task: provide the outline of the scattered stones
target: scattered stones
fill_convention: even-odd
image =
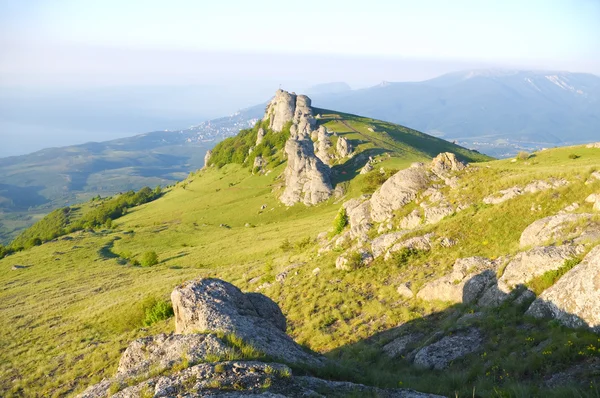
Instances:
[[[416,355],[414,361],[415,365],[426,368],[440,370],[447,368],[454,360],[461,358],[480,349],[483,343],[483,338],[481,332],[477,329],[473,328],[465,331],[459,332],[453,335],[444,337],[440,340],[419,350]]]
[[[540,318],[549,317],[557,320],[565,326],[574,328],[583,327],[588,327],[596,332],[600,332],[600,246],[596,246],[584,259],[581,263],[577,265],[560,278],[554,285],[543,292],[531,305],[526,313],[532,316]]]
[[[550,189],[554,189],[560,187],[568,185],[568,181],[561,179],[556,179],[552,178],[547,181],[540,180],[531,182],[523,188],[517,186],[498,191],[498,193],[487,196],[482,201],[487,204],[499,204],[526,193],[534,193]]]

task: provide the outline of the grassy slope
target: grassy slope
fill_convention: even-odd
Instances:
[[[251,176],[246,169],[236,165],[197,173],[156,201],[136,208],[118,220],[113,230],[72,234],[72,240],[61,239],[0,260],[0,323],[6,326],[0,329],[0,396],[60,396],[75,392],[115,371],[121,351],[136,337],[174,330],[172,321],[161,322],[149,328],[140,328],[141,309],[139,303],[150,297],[167,297],[177,283],[202,276],[214,276],[231,281],[243,289],[254,290],[290,264],[304,264],[292,271],[284,285],[274,284],[263,291],[280,304],[289,321],[289,332],[300,342],[334,357],[360,359],[365,369],[363,381],[391,386],[401,385],[447,394],[457,390],[466,396],[474,386],[491,392],[489,382],[464,374],[466,367],[448,370],[443,376],[451,380],[434,384],[441,374],[418,372],[400,363],[385,363],[377,349],[386,339],[364,340],[406,322],[418,322],[422,317],[439,312],[423,323],[441,328],[452,314],[446,305],[399,300],[395,290],[398,282],[412,279],[417,285],[445,271],[457,257],[476,255],[497,256],[516,251],[520,231],[533,220],[548,215],[598,189],[600,184],[584,185],[585,176],[600,162],[600,151],[579,148],[544,151],[527,162],[494,161],[481,166],[467,177],[461,199],[470,196],[480,202],[482,196],[522,181],[550,175],[564,176],[578,183],[559,189],[558,198],[548,192],[528,195],[495,207],[476,206],[429,228],[441,235],[458,238],[461,245],[412,258],[406,263],[376,261],[371,267],[343,273],[333,267],[338,252],[317,257],[316,234],[329,229],[341,202],[330,201],[313,208],[281,206],[276,198],[282,165],[266,176]],[[384,167],[407,167],[412,161],[425,161],[430,153],[396,150],[395,156],[380,163]],[[147,250],[156,250],[161,261],[157,266],[146,268],[127,266],[116,254],[138,257]],[[327,126],[354,141],[367,139],[336,120],[329,120]],[[367,136],[372,122],[344,115],[348,124]],[[351,180],[347,199],[360,194],[364,175]],[[590,335],[582,332],[571,338],[577,344],[589,344]],[[489,346],[489,357],[499,361],[507,353]],[[388,124],[374,129],[400,135],[405,133]],[[354,175],[362,165],[347,164],[342,171]],[[531,213],[531,204],[544,203],[542,212]],[[13,264],[30,265],[26,270],[10,271]],[[287,237],[293,248],[284,250],[280,247]],[[576,160],[567,158],[573,150],[582,157]],[[319,266],[321,273],[313,277],[313,270]],[[557,332],[563,339],[570,332]]]

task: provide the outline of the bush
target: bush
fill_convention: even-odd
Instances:
[[[348,223],[348,219],[346,209],[343,207],[341,207],[335,219],[333,224],[334,226],[334,234],[336,235],[342,232],[342,231]]]
[[[290,251],[292,248],[292,246],[289,240],[290,239],[286,239],[288,238],[284,239],[280,245],[280,249],[286,252]]]
[[[145,308],[145,316],[143,322],[144,326],[149,326],[155,323],[169,318],[174,315],[174,312],[170,301],[164,300],[157,300],[155,299],[150,302],[151,305]]]
[[[580,156],[576,154],[573,153],[568,155],[569,159],[574,159],[572,160],[580,158]]]
[[[531,155],[527,152],[525,151],[521,151],[517,154],[516,158],[519,160],[525,160],[529,159]]]
[[[364,180],[365,186],[363,186],[362,191],[364,193],[372,193],[378,188],[386,181],[392,176],[398,172],[398,169],[390,169],[382,173],[378,170],[374,170],[366,174]]]
[[[152,266],[158,264],[158,257],[156,252],[154,251],[149,251],[144,253],[142,257],[140,262],[142,266],[147,267]]]

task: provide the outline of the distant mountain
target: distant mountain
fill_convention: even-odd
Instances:
[[[16,235],[21,229],[30,225],[43,215],[55,208],[86,200],[97,195],[106,196],[131,189],[136,190],[144,186],[168,185],[184,178],[191,171],[202,167],[206,151],[224,138],[235,135],[243,128],[251,126],[264,111],[264,106],[260,105],[238,112],[234,115],[208,121],[184,130],[172,131],[156,131],[131,137],[98,143],[94,142],[81,145],[46,149],[26,155],[0,158],[0,242],[6,242]]]
[[[461,144],[495,156],[507,156],[523,148],[527,149],[587,142],[598,139],[600,132],[600,77],[589,74],[562,72],[491,70],[475,70],[448,74],[422,82],[398,83],[386,82],[371,88],[314,96],[316,106],[331,108],[401,124],[450,140],[458,140]]]

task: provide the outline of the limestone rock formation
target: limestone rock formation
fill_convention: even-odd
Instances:
[[[292,137],[286,142],[285,151],[287,155],[287,166],[284,173],[286,184],[285,189],[280,199],[285,205],[290,206],[298,202],[302,202],[306,205],[315,205],[329,198],[333,192],[330,180],[330,170],[320,159],[315,156],[312,141],[308,138],[296,138]]]
[[[267,106],[263,120],[268,120],[270,129],[276,132],[281,132],[285,124],[293,120],[296,109],[296,101],[297,97],[296,94],[279,89],[276,93],[274,97]]]
[[[600,334],[600,246],[596,246],[584,259],[581,263],[577,265],[560,278],[554,285],[542,293],[531,305],[527,311],[528,315],[539,317],[550,317],[556,319],[567,327],[589,327]]]
[[[351,144],[350,143],[347,139],[343,137],[339,137],[337,141],[336,150],[340,158],[344,158],[348,156],[352,153],[353,149]]]
[[[415,365],[427,368],[439,370],[443,369],[450,365],[455,360],[461,358],[480,349],[483,343],[482,333],[477,329],[470,329],[465,331],[459,332],[453,335],[444,337],[440,340],[423,348],[417,352],[414,361]]]
[[[255,143],[256,147],[257,146],[262,143],[263,140],[266,134],[265,130],[263,128],[259,128],[258,132],[257,133],[256,145]]]
[[[204,160],[204,164],[203,168],[205,169],[209,167],[209,162],[212,155],[212,150],[208,150],[205,155]]]
[[[413,229],[419,226],[422,222],[423,221],[421,215],[420,211],[417,209],[415,209],[401,220],[399,226],[403,229]]]
[[[381,235],[374,239],[371,243],[371,249],[374,257],[376,258],[382,255],[409,231],[400,231],[398,232],[390,233]]]
[[[275,358],[283,358],[288,362],[316,364],[320,363],[320,359],[307,353],[289,337],[285,333],[285,318],[275,303],[265,296],[254,293],[244,294],[236,287],[226,282],[216,279],[207,278],[196,281],[188,282],[176,288],[171,294],[175,316],[176,333],[196,333],[205,331],[233,333],[259,350]]]
[[[526,193],[535,193],[568,185],[568,181],[561,179],[554,179],[552,178],[546,181],[540,180],[534,181],[528,184],[523,188],[516,186],[501,190],[498,193],[487,196],[482,201],[487,204],[499,204]]]
[[[320,126],[316,132],[316,140],[314,143],[314,148],[315,154],[324,164],[329,165],[331,164],[332,158],[330,154],[330,150],[332,143],[328,133],[324,126]]]
[[[266,159],[265,159],[260,155],[259,155],[255,157],[253,165],[253,170],[256,170],[259,174],[263,174],[265,172],[265,168],[268,163]]]
[[[434,237],[432,233],[421,236],[414,237],[395,244],[389,248],[385,255],[384,259],[387,260],[391,259],[393,257],[393,253],[400,251],[404,249],[410,249],[420,251],[431,251],[431,238]]]
[[[600,148],[600,142],[595,142],[597,143],[591,143],[586,145],[586,148]]]

